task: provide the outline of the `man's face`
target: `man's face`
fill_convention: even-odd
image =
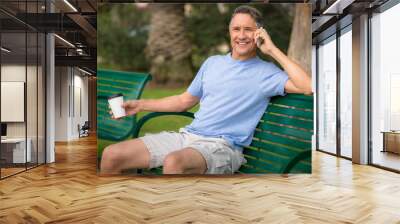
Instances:
[[[236,58],[245,59],[254,55],[256,51],[256,45],[254,39],[254,34],[257,29],[256,23],[251,16],[247,14],[239,13],[234,16],[231,21],[230,25],[229,30],[231,41],[232,52],[232,56]]]

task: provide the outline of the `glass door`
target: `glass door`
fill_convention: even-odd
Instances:
[[[336,69],[336,34],[319,45],[318,50],[318,61],[317,59],[318,67],[318,123],[318,150],[324,151],[329,153],[336,154],[336,90],[336,76],[337,78]]]
[[[347,158],[352,158],[352,36],[351,25],[341,31],[341,35],[339,39],[340,43],[340,155]]]

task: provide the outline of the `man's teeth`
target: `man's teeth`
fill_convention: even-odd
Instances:
[[[237,44],[242,45],[244,45],[248,43],[246,42],[240,42]]]

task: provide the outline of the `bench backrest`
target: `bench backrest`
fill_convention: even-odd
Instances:
[[[269,173],[311,173],[311,139],[313,132],[313,96],[309,96],[298,94],[288,94],[285,96],[277,96],[272,98],[267,109],[260,121],[256,129],[251,145],[244,148],[244,155],[247,161],[239,170],[239,173],[258,173],[262,174]],[[187,112],[181,113],[163,113],[157,112],[146,115],[139,121],[136,136],[138,136],[140,129],[145,122],[153,118],[163,115],[184,115],[188,117],[193,117],[193,114]],[[142,170],[144,174],[162,174],[162,167]],[[288,165],[293,163],[294,166]]]
[[[118,141],[131,136],[136,124],[136,116],[130,116],[117,120],[111,119],[108,107],[108,97],[115,94],[122,93],[124,97],[124,100],[131,99],[139,99],[146,83],[151,79],[151,75],[146,73],[127,72],[106,70],[99,69],[97,73],[97,110],[98,138]]]
[[[256,129],[251,145],[245,148],[244,152],[247,163],[241,167],[240,172],[245,173],[282,173],[286,165],[295,157],[301,153],[305,154],[309,154],[308,158],[302,160],[294,166],[290,173],[311,173],[311,139],[313,132],[313,97],[299,94],[288,94],[285,96],[278,96],[272,98],[266,111],[259,123]]]

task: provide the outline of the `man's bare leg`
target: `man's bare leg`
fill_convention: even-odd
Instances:
[[[142,140],[138,139],[133,139],[110,145],[104,149],[102,156],[101,165],[101,174],[120,174],[122,170],[132,168],[149,168],[150,154],[148,150]]]
[[[163,173],[166,174],[203,174],[207,171],[207,166],[206,162],[201,153],[199,153],[196,149],[190,148],[185,148],[171,153],[166,156],[163,163]]]

